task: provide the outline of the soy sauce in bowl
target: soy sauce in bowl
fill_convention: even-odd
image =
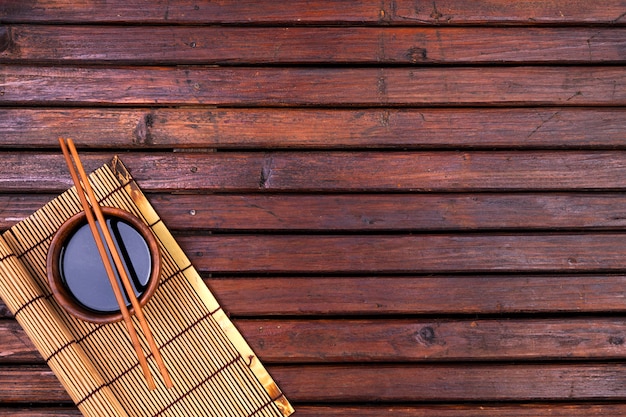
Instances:
[[[121,312],[84,213],[82,212],[68,220],[59,230],[53,239],[48,256],[48,278],[53,294],[61,306],[74,316],[92,322],[103,323],[121,320]],[[124,265],[135,294],[141,305],[145,304],[156,288],[158,281],[160,261],[156,240],[150,230],[136,217],[122,210],[103,207],[103,213],[108,227]],[[117,275],[117,284],[122,290],[127,307],[132,311],[131,304]]]

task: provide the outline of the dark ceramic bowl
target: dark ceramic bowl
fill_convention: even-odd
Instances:
[[[47,255],[47,276],[54,297],[63,308],[77,318],[94,323],[107,323],[119,321],[123,318],[87,221],[86,214],[82,212],[68,219],[59,229],[53,238]],[[119,253],[125,264],[127,272],[141,306],[145,305],[158,286],[160,270],[160,257],[157,240],[149,228],[135,216],[124,210],[108,207],[102,207],[103,214]],[[125,294],[129,311],[133,314],[133,309]],[[125,293],[123,286],[118,282],[123,294]]]

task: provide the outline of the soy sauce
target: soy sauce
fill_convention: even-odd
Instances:
[[[86,223],[76,228],[75,232],[68,238],[60,253],[59,268],[62,283],[82,306],[95,312],[104,313],[119,312],[119,306],[116,299],[89,225]],[[151,256],[148,245],[140,233],[130,224],[116,217],[112,217],[105,220],[123,262],[136,297],[140,297],[147,288],[151,272]],[[116,277],[127,305],[131,305],[116,272]],[[109,253],[109,260],[114,264]]]

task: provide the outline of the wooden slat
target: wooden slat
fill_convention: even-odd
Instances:
[[[504,361],[578,359],[593,359],[616,360],[623,359],[626,328],[622,319],[574,318],[567,319],[485,320],[301,320],[236,320],[235,324],[263,363],[308,363],[385,362],[390,363],[430,361]],[[0,363],[12,364],[42,362],[41,357],[15,320],[2,320],[0,324]]]
[[[546,400],[596,400],[601,399],[624,400],[626,393],[623,383],[624,366],[619,364],[577,365],[544,364],[520,366],[512,365],[457,365],[443,366],[414,366],[406,365],[374,366],[273,366],[270,370],[288,397],[298,401],[359,402],[382,401],[465,401],[480,398],[486,401],[514,400],[519,401]]]
[[[71,399],[52,371],[46,365],[35,365],[33,366],[4,366],[0,368],[0,404],[23,403],[27,402],[36,403],[44,399],[46,403],[71,402]]]
[[[386,192],[448,192],[564,190],[624,190],[626,173],[626,151],[525,151],[493,152],[476,151],[460,152],[287,152],[159,153],[125,153],[120,156],[145,191],[223,191],[228,192],[269,191]],[[0,192],[58,192],[71,187],[71,181],[59,153],[25,153],[6,153],[0,166]],[[111,153],[82,153],[86,169],[94,169],[110,159]]]
[[[176,65],[187,64],[301,64],[340,63],[363,64],[482,63],[621,63],[625,62],[626,34],[625,29],[573,28],[529,28],[522,31],[500,28],[347,28],[343,27],[305,28],[149,27],[23,26],[8,26],[10,39],[5,50],[0,55],[0,62],[158,64]]]
[[[472,362],[477,360],[498,361],[581,359],[624,359],[625,353],[626,328],[623,319],[570,318],[549,320],[534,319],[524,320],[465,320],[461,321],[387,320],[252,320],[237,321],[236,324],[264,363],[281,363],[360,362],[379,361],[383,362],[450,361]]]
[[[156,194],[149,197],[151,202],[169,227],[176,230],[207,229],[218,231],[299,231],[420,231],[508,229],[550,229],[585,230],[623,228],[626,224],[626,197],[619,193],[527,193],[513,194],[500,193],[496,194],[464,194],[378,195],[367,194],[345,195],[322,194],[302,195],[176,195]],[[6,215],[11,215],[10,201],[4,205]],[[0,197],[0,207],[6,198]]]
[[[614,106],[626,104],[626,71],[620,67],[576,66],[558,67],[524,67],[380,68],[176,68],[97,68],[14,66],[0,67],[0,105],[154,105],[159,106],[176,105],[273,106],[315,105],[320,106],[380,106],[495,105],[593,105]]]
[[[81,417],[82,415],[77,408],[61,407],[57,408],[53,408],[49,406],[49,408],[38,407],[34,408],[17,408],[13,407],[9,408],[0,408],[0,417]]]
[[[478,2],[468,2],[461,0],[417,3],[408,0],[390,1],[364,0],[345,2],[330,0],[311,2],[304,0],[293,0],[287,8],[272,0],[229,2],[207,2],[201,3],[185,0],[154,0],[148,9],[140,0],[125,1],[119,0],[109,1],[106,8],[91,0],[74,1],[70,4],[57,0],[37,0],[26,2],[9,2],[1,4],[0,11],[4,22],[38,22],[55,23],[59,22],[92,23],[98,22],[175,24],[180,23],[261,24],[327,24],[350,23],[418,25],[473,24],[572,24],[576,23],[623,24],[624,13],[623,4],[620,0],[609,0],[593,3],[582,0],[569,1],[565,0],[538,3],[530,2],[512,3],[506,0],[493,0]]]
[[[55,197],[55,195],[39,195],[35,194],[23,195],[9,195],[5,194],[0,196],[0,229],[4,231],[21,221],[33,213]]]
[[[254,273],[258,272],[287,273],[346,273],[353,272],[370,273],[375,272],[396,273],[511,272],[549,272],[553,271],[600,272],[608,271],[619,272],[626,268],[626,261],[623,254],[626,250],[626,234],[504,234],[482,235],[348,236],[309,235],[295,236],[288,235],[278,236],[243,235],[239,236],[180,236],[178,240],[184,250],[201,271],[226,273],[237,272]]]
[[[332,417],[345,417],[349,416],[376,417],[383,415],[393,415],[399,417],[565,417],[620,416],[626,414],[626,405],[612,403],[598,404],[531,404],[516,405],[497,405],[487,404],[465,405],[422,405],[414,406],[356,405],[352,406],[336,405],[329,406],[297,405],[298,417],[317,417],[321,416]],[[0,409],[0,417],[78,417],[83,415],[77,410],[70,408],[39,408],[16,408]]]
[[[15,148],[58,148],[57,137],[72,137],[80,148],[165,149],[178,148],[322,148],[326,149],[365,148],[488,148],[625,148],[623,133],[626,129],[622,108],[560,108],[476,109],[372,109],[350,110],[288,109],[92,109],[78,108],[56,109],[0,108],[0,130],[4,133],[0,147]]]
[[[541,364],[529,365],[467,364],[461,367],[457,365],[365,365],[361,366],[339,365],[301,365],[297,366],[283,365],[268,366],[268,370],[288,398],[295,402],[360,402],[465,401],[480,398],[484,401],[526,401],[549,400],[606,400],[623,401],[626,395],[622,377],[626,370],[623,364],[583,364]],[[0,383],[4,389],[0,391],[0,402],[7,403],[36,402],[45,397],[50,402],[67,402],[69,397],[51,372],[45,367],[7,367],[0,372]]]
[[[413,232],[420,231],[517,230],[578,230],[583,231],[621,229],[626,225],[626,197],[621,193],[550,193],[422,194],[356,194],[352,195],[318,194],[303,195],[277,194],[266,195],[262,194],[170,194],[158,193],[148,195],[149,199],[170,230],[183,231],[195,230],[264,232],[283,231],[308,231],[353,232],[396,231]],[[55,196],[46,194],[14,195],[0,195],[0,229],[7,229],[30,215]]]
[[[240,317],[255,317],[261,315],[303,315],[339,315],[444,314],[562,313],[570,312],[587,313],[622,313],[626,311],[623,289],[626,282],[626,275],[526,275],[518,276],[510,275],[480,276],[357,277],[353,278],[329,277],[209,278],[204,280],[230,314]]]
[[[16,321],[12,320],[0,320],[0,363],[10,363],[14,364],[23,363],[31,363],[42,362],[41,356],[31,341]]]
[[[456,314],[559,313],[622,313],[626,311],[623,292],[626,277],[622,275],[551,275],[540,276],[490,275],[486,276],[459,276],[367,277],[322,277],[208,278],[204,280],[224,307],[233,317],[288,316],[345,316],[366,315],[373,316],[433,314]],[[0,301],[0,317],[13,317]]]
[[[626,415],[626,406],[619,404],[595,404],[536,404],[502,405],[483,404],[469,405],[443,405],[394,406],[390,407],[380,406],[298,406],[297,410],[299,417],[327,416],[334,417],[358,416],[363,417],[377,417],[383,415],[392,415],[398,417],[549,417],[570,417],[611,416]],[[36,415],[32,417],[40,417]]]
[[[517,405],[497,405],[487,404],[463,405],[384,406],[366,405],[345,406],[341,405],[324,406],[306,405],[297,405],[298,417],[313,417],[324,416],[331,417],[344,417],[348,416],[375,417],[383,415],[393,415],[399,417],[565,417],[620,416],[626,414],[626,405],[610,403],[600,404],[530,404]],[[69,408],[39,408],[16,408],[0,409],[0,417],[78,417],[83,415],[77,410]]]

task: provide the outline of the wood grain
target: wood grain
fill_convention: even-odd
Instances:
[[[468,1],[293,0],[288,7],[276,1],[200,2],[188,0],[106,1],[29,0],[0,3],[0,230],[11,227],[72,185],[58,153],[57,137],[73,137],[89,171],[119,155],[218,298],[301,416],[521,417],[626,415],[624,369],[625,201],[626,14],[623,1]],[[0,301],[0,417],[78,417],[78,412],[4,304]]]
[[[288,235],[269,236],[253,235],[228,236],[208,235],[178,237],[179,243],[199,270],[207,272],[232,273],[443,273],[520,272],[619,272],[626,268],[626,261],[623,256],[626,239],[624,234],[497,234],[386,236],[369,235],[349,236],[309,235],[296,236]]]
[[[15,407],[7,408],[0,408],[0,416],[3,417],[81,417],[82,413],[76,408],[71,408],[67,406],[63,407],[53,408],[50,405],[46,408],[42,407],[30,408],[25,406],[20,408]]]
[[[320,276],[308,277],[213,277],[205,278],[205,282],[216,295],[227,312],[236,318],[248,318],[274,316],[309,316],[354,317],[360,315],[375,316],[406,315],[460,315],[545,314],[586,313],[614,315],[625,312],[623,288],[626,283],[626,276],[617,274],[551,275],[506,275],[449,276],[421,276],[397,277],[381,276],[327,277]],[[4,304],[0,302],[0,316],[7,318],[12,316]]]
[[[522,193],[388,194],[192,194],[151,193],[148,198],[171,231],[265,232],[379,232],[470,231],[501,230],[533,230],[544,231],[565,230],[569,231],[620,230],[626,225],[626,198],[622,193],[554,192],[526,192]],[[54,198],[54,194],[0,194],[0,229],[6,229],[29,216],[46,203]]]
[[[512,365],[467,364],[462,367],[455,365],[381,365],[374,366],[322,365],[275,365],[267,368],[287,397],[296,402],[371,402],[465,401],[480,397],[486,401],[540,401],[553,400],[566,401],[575,398],[579,401],[586,400],[602,400],[623,401],[626,394],[623,384],[624,364],[582,364],[546,364]],[[37,401],[44,395],[51,402],[67,402],[69,397],[51,372],[42,366],[20,367],[6,366],[0,374],[0,383],[7,388],[0,391],[0,401],[7,404]]]
[[[204,280],[227,311],[235,317],[280,316],[329,316],[340,317],[406,315],[495,314],[502,315],[522,313],[559,314],[571,313],[575,314],[588,313],[622,314],[626,309],[623,293],[626,277],[619,274],[590,274],[570,275],[560,273],[551,275],[499,275],[453,276],[449,275],[397,277],[368,275],[352,277],[296,276],[281,277],[260,275],[252,278],[232,277],[209,277]]]
[[[390,362],[453,361],[467,362],[478,361],[501,361],[595,359],[622,359],[624,355],[624,342],[626,335],[622,319],[571,318],[567,323],[560,319],[546,320],[539,319],[519,320],[413,320],[260,320],[242,320],[235,322],[264,363],[333,363]]]
[[[543,230],[621,230],[626,224],[624,213],[626,198],[620,193],[489,193],[485,194],[367,194],[343,195],[327,194],[296,195],[284,194],[262,195],[257,194],[225,195],[181,195],[153,194],[149,199],[170,229],[181,230],[245,231],[251,232],[272,231],[337,231],[344,232],[399,231],[494,230],[498,229]],[[21,212],[28,212],[29,208],[22,206],[18,200],[15,214],[11,214],[12,197],[4,198],[0,197],[0,207],[5,207],[4,214],[19,217]],[[31,208],[36,208],[36,199]]]
[[[619,404],[608,403],[600,404],[537,404],[531,403],[518,405],[496,405],[488,404],[466,405],[432,405],[410,406],[390,406],[380,405],[346,406],[336,405],[330,406],[298,405],[297,410],[299,416],[314,417],[320,416],[337,417],[355,416],[372,417],[391,414],[401,417],[546,417],[582,417],[611,415],[616,416],[626,413],[626,406]],[[78,417],[82,415],[78,410],[67,408],[18,408],[0,409],[0,416],[5,417]]]
[[[498,24],[534,25],[543,24],[623,24],[623,3],[618,0],[606,0],[600,3],[590,3],[585,0],[541,2],[523,2],[515,5],[506,0],[492,0],[468,3],[462,0],[448,0],[421,4],[406,0],[393,1],[363,0],[348,3],[332,0],[317,1],[293,0],[288,8],[271,0],[218,3],[202,3],[186,0],[154,0],[149,8],[144,8],[145,4],[137,0],[128,1],[116,0],[107,3],[108,7],[102,7],[92,0],[73,1],[71,5],[59,0],[32,0],[34,1],[3,4],[0,10],[4,22],[93,23],[145,23],[168,24],[192,23],[237,24],[383,24],[419,25]]]
[[[391,407],[381,406],[355,406],[351,407],[337,406],[312,406],[300,405],[297,410],[300,416],[312,417],[317,416],[353,416],[372,417],[392,414],[399,417],[526,417],[564,417],[620,415],[626,413],[626,409],[623,405],[607,403],[608,404],[536,404],[502,405],[481,404],[473,405],[437,405],[395,406]]]
[[[245,278],[239,277],[207,277],[204,281],[216,295],[225,309],[235,318],[249,318],[275,316],[289,316],[316,317],[325,316],[353,318],[360,315],[387,317],[391,316],[440,315],[500,315],[524,313],[555,314],[620,314],[624,312],[623,288],[626,282],[626,276],[617,274],[551,275],[508,275],[449,276],[409,276],[305,277],[299,276],[281,277],[277,276]],[[0,302],[0,316],[6,318],[12,317],[5,305]]]
[[[464,401],[476,398],[482,398],[487,401],[505,401],[570,400],[574,398],[581,400],[623,400],[625,393],[622,387],[624,367],[619,364],[592,364],[566,365],[554,364],[522,365],[480,365],[464,364],[464,366],[452,365],[442,365],[438,366],[418,365],[343,366],[339,365],[317,366],[275,366],[270,368],[278,383],[286,387],[285,394],[296,401],[357,402],[379,401],[383,402],[424,401]]]
[[[539,63],[625,63],[626,31],[621,28],[529,28],[522,31],[513,31],[508,28],[364,28],[329,27],[321,28],[297,27],[273,28],[217,27],[157,27],[123,26],[111,27],[15,25],[9,27],[10,44],[0,55],[0,62],[21,63],[59,63],[70,64],[100,63],[173,65],[190,64],[336,64],[379,64],[474,63],[489,64],[516,63],[532,64]]]
[[[394,320],[294,320],[285,319],[275,320],[259,319],[234,321],[236,325],[264,364],[309,363],[351,363],[374,362],[396,363],[450,361],[508,361],[580,359],[619,360],[623,358],[626,335],[622,319],[572,318],[566,322],[560,319],[492,320],[432,320],[416,319]],[[1,320],[0,325],[0,364],[42,363],[40,355],[15,321]]]
[[[428,106],[471,105],[494,106],[511,105],[572,106],[620,106],[626,104],[626,71],[618,66],[517,67],[385,68],[308,68],[298,67],[276,68],[248,68],[244,67],[222,68],[190,68],[66,67],[11,66],[0,67],[0,105],[90,106],[133,105],[165,106],[182,105],[257,106]]]
[[[169,153],[125,153],[120,156],[142,188],[148,192],[210,191],[215,192],[401,192],[564,191],[623,191],[626,172],[626,151],[531,151],[487,152],[483,151],[449,152],[272,152],[265,152]],[[62,163],[62,157],[56,153],[15,152],[5,154],[0,169],[0,192],[59,192],[71,187],[71,181]],[[81,157],[87,170],[94,169],[111,159],[111,153],[85,153]]]
[[[262,149],[281,148],[314,149],[357,149],[368,148],[391,149],[425,149],[432,148],[477,149],[525,148],[576,149],[586,148],[625,149],[623,133],[626,129],[622,108],[575,108],[559,107],[555,108],[472,109],[362,109],[356,110],[334,109],[173,109],[159,108],[153,109],[19,108],[0,108],[0,128],[3,133],[0,148],[58,149],[57,137],[72,137],[80,148],[148,150],[181,148],[190,149]]]

